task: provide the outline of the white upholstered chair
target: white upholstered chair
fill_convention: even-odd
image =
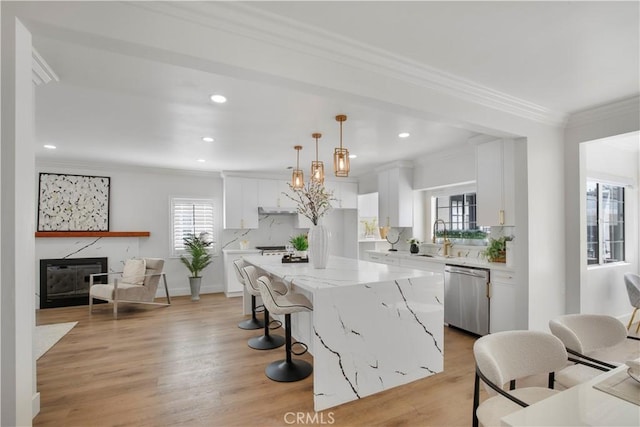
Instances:
[[[500,426],[500,418],[559,392],[553,388],[554,372],[565,367],[567,360],[567,353],[563,344],[557,337],[547,333],[536,331],[506,331],[483,336],[475,342],[473,350],[476,363],[476,373],[474,386],[473,423],[474,427],[480,425],[485,427]],[[528,387],[516,388],[516,379],[539,374],[548,374],[548,387]],[[490,397],[480,403],[480,381],[484,382]],[[509,383],[509,391],[503,388]]]
[[[140,303],[166,306],[171,303],[165,273],[163,272],[164,260],[155,258],[143,258],[126,260],[123,272],[90,274],[89,302],[90,314],[93,310],[93,298],[113,303],[113,316],[117,319],[118,303]],[[163,281],[168,303],[155,303],[155,296],[161,277]],[[116,276],[110,284],[94,284],[94,279],[101,276]]]
[[[264,331],[263,335],[249,339],[247,345],[251,348],[259,350],[268,350],[280,347],[285,344],[285,338],[280,335],[270,334],[270,328],[271,322],[268,307],[265,303],[263,324],[264,326]],[[247,291],[252,295],[257,296],[261,296],[258,284],[258,277],[265,272],[251,265],[246,265],[241,271]],[[278,293],[285,294],[289,291],[283,282],[274,282]],[[274,320],[279,327],[280,323]]]
[[[256,295],[251,290],[246,288],[251,285],[246,283],[245,275],[243,274],[242,269],[249,265],[241,258],[233,261],[234,269],[237,279],[243,286],[251,296],[251,318],[241,321],[238,325],[239,328],[247,330],[252,330],[264,328],[264,322],[256,317],[256,312],[257,314]]]
[[[627,326],[627,330],[630,329],[636,314],[637,310],[640,309],[640,275],[633,273],[624,273],[624,280],[626,287],[630,303],[634,309],[633,313],[629,322]],[[640,322],[639,322],[635,332],[637,334],[640,329]]]
[[[266,376],[274,381],[285,382],[299,381],[307,377],[312,373],[313,369],[312,365],[304,360],[296,359],[292,359],[292,346],[294,343],[292,339],[291,322],[291,313],[309,312],[313,310],[313,306],[309,299],[300,293],[290,292],[284,294],[280,292],[277,287],[277,283],[273,282],[266,276],[260,276],[257,280],[260,293],[265,306],[271,313],[285,316],[285,321],[286,343],[285,350],[286,358],[282,360],[278,360],[268,365],[265,370]],[[294,354],[300,355],[307,351],[307,347],[305,343],[296,342],[304,347],[304,352]]]
[[[640,341],[627,339],[627,331],[623,323],[611,316],[595,314],[570,314],[557,317],[549,322],[549,327],[552,333],[562,341],[570,355],[570,362],[583,361],[578,365],[571,365],[556,374],[556,380],[562,388],[568,388],[590,379],[600,374],[604,370],[609,370],[625,362],[640,357]]]

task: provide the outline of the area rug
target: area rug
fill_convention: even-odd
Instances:
[[[79,322],[67,322],[65,323],[60,323],[40,326],[36,326],[34,351],[37,360],[48,351],[52,347]]]

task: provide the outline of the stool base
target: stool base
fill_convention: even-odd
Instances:
[[[280,382],[292,382],[301,380],[307,377],[312,373],[313,369],[312,365],[305,361],[301,360],[293,360],[289,362],[285,360],[279,360],[268,365],[265,371],[266,376],[272,380]]]
[[[238,323],[238,327],[245,330],[251,330],[260,329],[264,327],[264,325],[263,321],[253,318],[251,318]]]
[[[265,350],[274,349],[283,346],[285,342],[285,338],[279,335],[273,335],[263,335],[258,337],[252,338],[248,341],[248,347],[259,350]]]

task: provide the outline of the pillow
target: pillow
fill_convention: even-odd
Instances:
[[[125,263],[122,275],[122,282],[138,285],[142,285],[144,281],[146,272],[146,263],[144,259],[130,259],[125,261]]]

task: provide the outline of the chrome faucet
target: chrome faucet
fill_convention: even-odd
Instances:
[[[442,249],[445,257],[449,255],[449,251],[452,246],[452,244],[448,238],[447,235],[446,223],[441,219],[437,219],[433,225],[433,233],[432,242],[436,244],[436,237],[437,227],[440,222],[443,226],[443,237],[444,237]]]

